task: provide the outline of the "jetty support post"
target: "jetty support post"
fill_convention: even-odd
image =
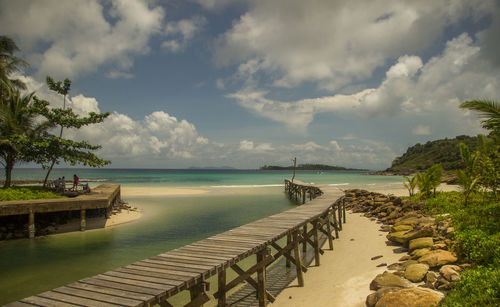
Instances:
[[[341,206],[342,207],[340,203],[335,204],[337,205],[338,217],[338,222],[339,230],[342,230],[342,210]]]
[[[343,223],[346,223],[346,208],[345,201],[345,197],[343,197],[342,200],[343,216]]]
[[[307,233],[307,224],[308,223],[304,224],[303,229],[303,244],[302,249],[303,247],[303,253],[305,254],[307,251],[307,242],[306,240],[308,231]]]
[[[257,290],[257,294],[259,303],[259,307],[263,307],[267,306],[266,283],[266,266],[265,265],[261,266],[257,269],[257,281],[258,285]],[[269,252],[267,248],[262,250],[257,253],[257,263],[260,263],[265,261],[266,256]]]
[[[85,231],[86,227],[86,211],[85,209],[81,209],[80,212],[80,229],[81,231]]]
[[[286,266],[287,268],[291,267],[291,262],[290,257],[291,253],[289,250],[286,254]],[[287,248],[292,242],[292,236],[289,232],[287,235],[287,240],[286,244]]]
[[[266,305],[268,300],[270,302],[275,302],[275,297],[271,293],[265,289],[265,269],[268,264],[274,261],[274,257],[269,253],[271,253],[270,248],[265,248],[257,253],[257,261],[255,265],[245,271],[237,264],[231,265],[231,269],[239,275],[224,286],[219,286],[218,291],[214,295],[215,298],[220,299],[228,291],[241,283],[241,282],[246,281],[258,291],[256,293],[260,302],[264,300]],[[252,274],[257,273],[257,282],[252,276]],[[261,298],[264,294],[265,299]]]
[[[210,285],[207,281],[206,283],[203,278],[202,278],[201,282],[193,286],[189,289],[191,301],[187,304],[183,306],[186,307],[196,307],[203,306],[203,304],[209,301],[210,301],[211,297],[212,296],[207,293],[210,289]]]
[[[226,269],[222,269],[218,274],[218,292],[219,294],[217,307],[226,307],[227,303],[226,302],[226,288],[225,290],[226,284]]]
[[[28,237],[31,239],[35,237],[35,221],[34,223],[35,218],[35,214],[33,210],[34,209],[30,209],[29,211],[28,226]]]
[[[302,194],[302,204],[305,204],[306,200],[306,191],[308,191],[304,188],[301,190]]]
[[[315,261],[315,265],[318,266],[320,265],[320,253],[319,240],[319,236],[318,232],[319,224],[318,220],[314,220],[316,221],[313,221],[313,227],[314,247]]]
[[[296,273],[299,287],[303,287],[304,285],[304,279],[302,269],[302,264],[299,246],[299,234],[298,230],[293,232],[292,237],[293,246],[295,263],[296,265]],[[304,240],[304,246],[306,246],[306,242]]]

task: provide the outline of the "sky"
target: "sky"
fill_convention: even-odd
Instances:
[[[102,145],[96,154],[111,161],[114,168],[148,168],[229,167],[251,169],[266,165],[290,165],[294,156],[299,163],[317,163],[378,170],[388,168],[394,158],[404,153],[408,146],[442,138],[484,133],[476,114],[458,108],[460,102],[470,99],[500,99],[500,1],[486,0],[358,1],[338,0],[174,0],[170,1],[150,0],[0,0],[0,35],[6,35],[15,40],[22,51],[17,54],[32,65],[18,75],[37,96],[48,100],[55,106],[62,106],[62,97],[50,92],[44,83],[47,74],[58,80],[69,78],[73,81],[68,104],[81,116],[91,112],[112,112],[103,123],[65,132],[65,136]]]

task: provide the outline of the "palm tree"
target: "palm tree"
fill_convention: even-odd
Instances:
[[[479,112],[479,116],[484,119],[482,120],[483,128],[490,130],[495,137],[500,137],[500,103],[490,100],[471,100],[469,101],[465,101],[460,104],[460,108],[473,110]]]
[[[7,88],[10,86],[14,86],[18,88],[25,89],[25,85],[20,80],[16,79],[10,79],[11,74],[18,71],[23,67],[29,67],[28,63],[22,59],[14,55],[14,53],[20,51],[20,50],[14,41],[10,38],[6,36],[0,36],[0,88],[2,97],[7,96]]]
[[[27,160],[27,152],[34,139],[35,139],[49,128],[48,122],[37,122],[37,114],[30,108],[34,93],[23,94],[17,89],[8,88],[8,95],[6,99],[3,99],[0,105],[0,154],[1,162],[5,169],[5,180],[4,187],[9,187],[11,184],[11,177],[13,168],[16,162],[22,160]]]

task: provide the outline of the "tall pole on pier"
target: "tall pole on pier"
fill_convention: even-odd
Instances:
[[[292,181],[291,179],[292,183],[295,177],[296,167],[296,157],[293,158],[295,159],[291,160],[294,162],[293,172]]]

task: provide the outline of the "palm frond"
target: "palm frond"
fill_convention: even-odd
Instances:
[[[485,129],[492,130],[500,130],[500,103],[490,100],[468,100],[470,101],[465,101],[460,104],[460,108],[473,110],[479,112],[479,117],[484,118],[482,122]]]

